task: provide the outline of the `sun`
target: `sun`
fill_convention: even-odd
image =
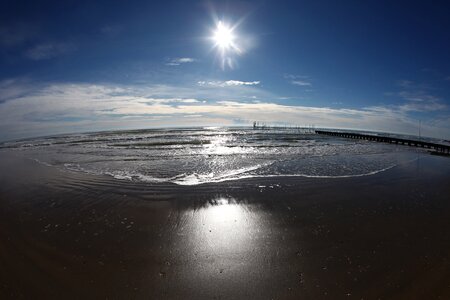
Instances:
[[[215,45],[221,49],[223,51],[234,47],[234,40],[235,38],[233,34],[233,30],[225,25],[220,21],[219,22],[213,36],[213,40],[215,41]]]
[[[219,20],[215,22],[215,26],[209,39],[213,41],[213,48],[217,50],[218,58],[220,62],[222,69],[228,67],[232,69],[236,66],[236,55],[242,55],[244,51],[238,44],[242,43],[242,38],[237,34],[236,29],[239,23],[232,26],[229,25],[225,22]]]

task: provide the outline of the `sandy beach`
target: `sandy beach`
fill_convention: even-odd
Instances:
[[[4,150],[0,155],[0,240],[0,299],[69,299],[73,298],[108,299],[401,299],[448,299],[450,295],[450,164],[448,158],[422,154],[414,161],[371,176],[329,179],[290,177],[246,179],[194,186],[179,186],[169,183],[159,185],[117,180],[107,176],[95,176],[67,171],[39,164]]]

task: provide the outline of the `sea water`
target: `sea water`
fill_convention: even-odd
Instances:
[[[194,185],[253,177],[297,176],[327,178],[334,178],[358,176],[369,176],[412,161],[424,150],[404,146],[366,141],[324,136],[296,128],[274,129],[228,128],[186,128],[184,129],[157,129],[105,132],[63,135],[3,143],[0,148],[14,148],[19,153],[44,164],[71,171],[100,175],[107,175],[122,180],[156,183],[168,182],[180,185]]]

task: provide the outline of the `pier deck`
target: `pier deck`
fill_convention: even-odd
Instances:
[[[318,134],[333,136],[348,138],[365,140],[381,142],[388,143],[392,143],[411,146],[433,149],[438,152],[448,154],[450,154],[450,146],[446,145],[422,141],[407,139],[386,136],[382,136],[366,134],[345,132],[336,131],[316,130],[315,132]]]

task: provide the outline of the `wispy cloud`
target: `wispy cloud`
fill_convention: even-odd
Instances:
[[[400,110],[408,112],[423,112],[438,111],[447,109],[449,107],[442,101],[441,97],[437,96],[433,93],[433,89],[429,86],[424,84],[418,84],[410,80],[401,80],[396,83],[400,87],[400,91],[393,93],[389,93],[386,95],[392,96],[396,96],[400,98],[406,102],[398,107]]]
[[[399,80],[397,83],[398,86],[402,88],[408,88],[406,89],[413,87],[414,85],[413,81],[402,79],[404,80]]]
[[[436,102],[442,99],[439,99],[441,98],[434,95],[433,95],[426,91],[422,90],[406,90],[398,92],[400,93],[397,94],[402,98],[409,101],[418,102]]]
[[[272,102],[270,98],[274,99],[260,90],[257,95],[264,99],[257,102],[247,102],[240,89],[232,98],[218,95],[218,88],[182,87],[163,85],[145,86],[121,86],[85,84],[51,84],[37,89],[25,95],[19,95],[13,100],[0,103],[0,139],[67,132],[110,129],[175,126],[214,125],[231,125],[238,120],[257,120],[269,123],[281,122],[301,125],[314,124],[320,127],[333,127],[363,129],[404,133],[416,133],[417,121],[408,115],[408,110],[401,106],[391,107],[382,106],[357,109],[285,105]],[[442,114],[432,120],[422,122],[422,133],[425,135],[450,138],[449,114]],[[254,95],[258,90],[254,87],[248,87]]]
[[[22,97],[33,92],[40,88],[40,86],[32,83],[26,78],[9,78],[11,79],[0,80],[0,103],[13,100],[14,99]]]
[[[123,27],[119,25],[106,25],[100,28],[100,33],[108,37],[114,37],[118,35],[123,31]]]
[[[166,63],[166,65],[171,66],[178,66],[182,64],[191,63],[196,62],[198,60],[193,58],[187,57],[182,57],[180,58],[175,58],[168,60],[170,61]]]
[[[144,98],[145,100],[143,101],[150,103],[155,104],[180,103],[198,103],[202,102],[202,101],[192,98]]]
[[[309,82],[300,80],[293,80],[292,79],[291,84],[299,86],[310,86],[313,85]]]
[[[245,81],[233,80],[229,80],[227,81],[198,81],[198,85],[203,86],[223,87],[240,86],[252,86],[259,85],[261,81]]]
[[[431,102],[427,103],[407,103],[399,106],[400,110],[407,112],[428,112],[439,111],[444,110],[448,108],[448,106],[444,104],[436,102]]]
[[[34,26],[24,23],[17,23],[10,26],[0,26],[0,45],[6,47],[14,47],[33,40],[37,37],[38,33],[38,29]]]
[[[284,78],[288,80],[291,84],[299,86],[304,86],[304,87],[308,86],[312,86],[312,84],[309,79],[309,76],[300,75],[286,74],[285,73]]]
[[[30,59],[38,61],[39,60],[46,60],[68,53],[73,51],[77,48],[73,43],[61,42],[57,43],[53,43],[49,42],[50,43],[42,43],[35,46],[29,49],[25,52],[25,56]]]

